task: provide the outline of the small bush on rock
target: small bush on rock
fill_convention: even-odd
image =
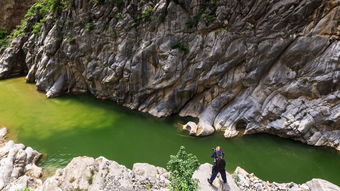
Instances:
[[[167,169],[170,173],[170,190],[173,191],[192,191],[197,190],[198,186],[197,180],[192,180],[192,176],[194,172],[199,166],[200,165],[198,159],[195,155],[186,152],[184,146],[181,146],[180,149],[176,155],[172,155],[170,156],[170,160],[167,164]]]
[[[179,49],[179,50],[184,52],[187,53],[189,52],[189,48],[187,44],[186,46],[186,44],[179,41],[175,41],[177,42],[173,42],[171,45],[171,48],[174,49]]]
[[[93,23],[88,23],[85,28],[85,32],[89,32],[93,30],[95,26],[94,25]]]
[[[6,45],[8,39],[7,36],[7,29],[2,27],[0,27],[0,48],[5,45]]]

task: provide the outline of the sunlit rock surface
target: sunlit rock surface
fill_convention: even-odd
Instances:
[[[239,167],[237,167],[233,175],[234,180],[235,179],[236,183],[242,191],[260,191],[264,190],[269,191],[275,191],[279,190],[290,191],[339,191],[340,187],[337,186],[331,183],[321,179],[313,179],[303,184],[297,184],[292,182],[290,183],[274,183],[276,182],[271,183],[267,181],[264,181],[255,176],[253,173],[249,173],[247,172],[243,169]]]
[[[25,188],[36,188],[42,184],[40,178],[42,174],[42,169],[36,166],[37,162],[41,156],[41,154],[29,147],[27,147],[21,144],[16,144],[12,141],[5,140],[7,129],[1,127],[0,132],[0,191],[11,191],[22,190]]]

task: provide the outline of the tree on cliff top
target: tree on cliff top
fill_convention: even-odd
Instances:
[[[199,166],[200,164],[197,157],[191,153],[187,153],[184,146],[181,146],[177,154],[176,155],[172,155],[170,156],[170,160],[167,164],[167,169],[170,173],[170,179],[171,183],[170,186],[170,190],[175,191],[192,191],[197,190],[198,187],[197,180],[192,179],[192,176],[194,172]]]

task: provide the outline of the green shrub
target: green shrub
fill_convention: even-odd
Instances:
[[[101,4],[110,3],[110,2],[115,4],[117,7],[121,7],[124,3],[124,0],[90,0],[92,3],[97,4]]]
[[[3,38],[5,39],[0,39],[0,48],[5,47],[8,45],[9,39],[7,38]]]
[[[25,188],[21,190],[15,190],[18,191],[32,191],[30,189],[26,187],[27,188]]]
[[[138,18],[138,19],[142,20],[140,19],[149,20],[150,19],[153,9],[154,8],[151,7],[147,8],[145,11],[144,10]]]
[[[117,32],[111,27],[109,27],[107,31],[108,34],[112,37],[117,37]]]
[[[189,52],[189,48],[187,44],[186,46],[186,44],[179,41],[175,41],[177,42],[173,42],[171,45],[171,48],[174,49],[179,49],[179,50],[184,52],[187,53]]]
[[[0,48],[6,45],[8,41],[7,30],[6,28],[0,27]]]
[[[33,26],[33,28],[32,32],[35,34],[39,34],[42,26],[42,23],[38,22],[34,24],[36,25]]]
[[[218,29],[218,32],[221,33],[227,33],[229,31],[225,28],[222,27]]]
[[[211,14],[202,14],[201,17],[203,19],[207,22],[206,23],[210,24],[211,23],[216,19],[216,16]]]
[[[75,44],[76,40],[74,37],[66,36],[65,37],[65,38],[69,44]]]
[[[7,35],[7,29],[3,27],[0,27],[0,39],[4,39]]]
[[[139,24],[139,22],[133,22],[131,25],[131,27],[137,27]]]
[[[123,18],[123,14],[121,13],[117,13],[115,16],[115,18],[119,20]]]
[[[145,187],[147,190],[151,189],[152,188],[151,184],[146,184]]]
[[[93,30],[94,28],[94,24],[92,23],[88,23],[85,28],[85,32],[89,32]]]
[[[184,146],[181,146],[177,154],[176,155],[172,155],[170,156],[170,160],[167,164],[167,169],[170,173],[170,190],[175,191],[192,191],[197,190],[198,186],[197,181],[192,179],[192,176],[194,172],[198,167],[200,165],[198,159],[195,155],[186,152]]]
[[[213,0],[206,0],[208,1],[203,1],[200,5],[199,13],[192,18],[188,20],[186,24],[188,28],[192,28],[197,27],[198,23],[199,23],[200,19],[204,19],[208,25],[209,24],[212,23],[216,18],[215,14],[217,5],[217,1]]]
[[[39,34],[41,29],[42,25],[46,20],[45,18],[48,13],[62,10],[64,4],[65,4],[58,0],[39,0],[30,7],[25,15],[25,17],[21,22],[21,24],[17,26],[15,30],[13,30],[8,40],[12,40],[17,37],[25,35],[25,27],[26,29],[28,19],[32,17],[38,16],[42,19],[40,19],[33,25],[32,32],[35,34]],[[63,0],[65,1],[62,2],[67,1],[68,0]]]
[[[93,181],[93,177],[91,176],[89,177],[87,177],[88,184],[91,185],[92,185]]]

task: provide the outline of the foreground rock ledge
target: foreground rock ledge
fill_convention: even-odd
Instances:
[[[169,178],[170,174],[163,168],[144,163],[135,163],[131,170],[120,164],[102,157],[96,159],[89,157],[75,157],[64,169],[58,169],[55,174],[44,181],[41,181],[42,169],[35,165],[41,154],[34,150],[21,144],[16,144],[12,141],[5,141],[7,130],[4,128],[0,130],[0,191],[15,191],[27,188],[38,191],[73,191],[77,190],[100,191],[168,191]],[[214,182],[212,186],[208,184],[207,179],[210,175],[212,164],[204,163],[194,173],[192,177],[199,180],[199,187],[198,191],[278,191],[340,191],[339,187],[331,183],[321,179],[314,179],[303,184],[287,183],[270,183],[259,179],[254,175],[247,172],[238,166],[236,170],[233,174],[227,173],[227,184],[223,184],[219,176]]]

